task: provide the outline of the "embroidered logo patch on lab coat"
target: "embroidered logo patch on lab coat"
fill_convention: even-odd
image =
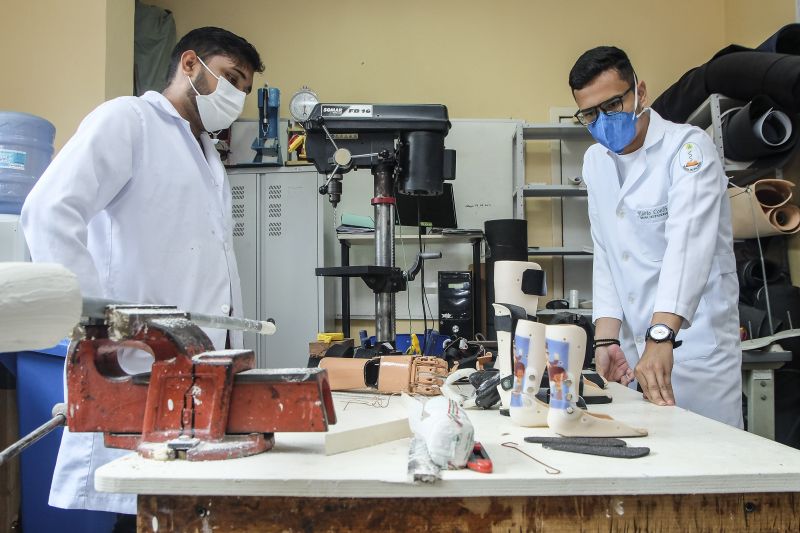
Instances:
[[[696,172],[702,167],[703,161],[703,155],[700,148],[696,143],[688,142],[681,147],[679,154],[679,161],[683,169],[689,172]]]
[[[654,223],[662,221],[666,219],[668,215],[668,208],[667,203],[663,205],[647,208],[637,209],[637,214],[640,221],[644,223]]]

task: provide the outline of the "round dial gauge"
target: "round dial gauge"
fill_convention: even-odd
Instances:
[[[305,86],[292,96],[290,103],[290,112],[295,121],[300,122],[307,120],[312,110],[319,100],[316,94],[307,87]]]

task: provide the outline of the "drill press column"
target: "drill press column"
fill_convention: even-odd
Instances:
[[[383,164],[374,168],[374,196],[372,203],[374,207],[375,230],[375,258],[377,266],[395,267],[394,232],[395,204],[396,200],[393,194],[393,167],[387,164]],[[395,293],[375,293],[376,338],[379,343],[384,342],[395,342]]]

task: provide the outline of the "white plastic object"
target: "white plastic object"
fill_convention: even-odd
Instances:
[[[543,427],[547,425],[548,405],[536,398],[547,362],[546,343],[546,325],[528,320],[519,320],[516,326],[514,344],[514,386],[511,392],[509,412],[511,420],[518,425],[526,427]]]
[[[542,270],[539,264],[533,262],[523,261],[497,261],[494,265],[494,276],[495,302],[516,305],[525,309],[528,316],[535,317],[537,312],[539,296],[526,294],[522,292],[522,281],[525,270]]]
[[[13,352],[49,348],[57,344],[65,337],[69,335],[81,319],[82,301],[77,277],[63,266],[57,264],[37,263],[9,263],[0,263],[0,352]]]

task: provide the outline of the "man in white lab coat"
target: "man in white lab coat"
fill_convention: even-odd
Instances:
[[[32,190],[22,210],[22,225],[34,261],[62,263],[78,276],[83,295],[136,303],[169,304],[200,313],[238,315],[242,309],[239,277],[232,242],[231,196],[225,171],[210,133],[227,128],[241,114],[246,94],[251,90],[254,73],[265,69],[255,48],[244,39],[223,29],[209,27],[192,30],[174,48],[165,92],[148,92],[141,97],[120,97],[104,103],[87,116]],[[57,507],[136,513],[134,495],[101,493],[94,490],[94,469],[126,452],[104,448],[102,434],[64,433],[51,489],[50,504]],[[206,331],[216,348],[241,347],[241,333],[210,329]],[[149,360],[137,360],[135,354],[122,365],[133,371],[149,369]]]
[[[741,404],[741,351],[739,339],[738,294],[726,178],[714,144],[706,133],[695,127],[668,122],[646,106],[646,85],[637,78],[626,54],[616,47],[599,47],[583,53],[570,72],[569,83],[579,109],[575,116],[599,142],[588,149],[584,158],[583,177],[588,189],[589,214],[594,248],[593,277],[593,316],[595,323],[595,358],[598,371],[610,380],[628,384],[636,380],[647,398],[657,405],[676,405],[736,427],[743,427]]]

